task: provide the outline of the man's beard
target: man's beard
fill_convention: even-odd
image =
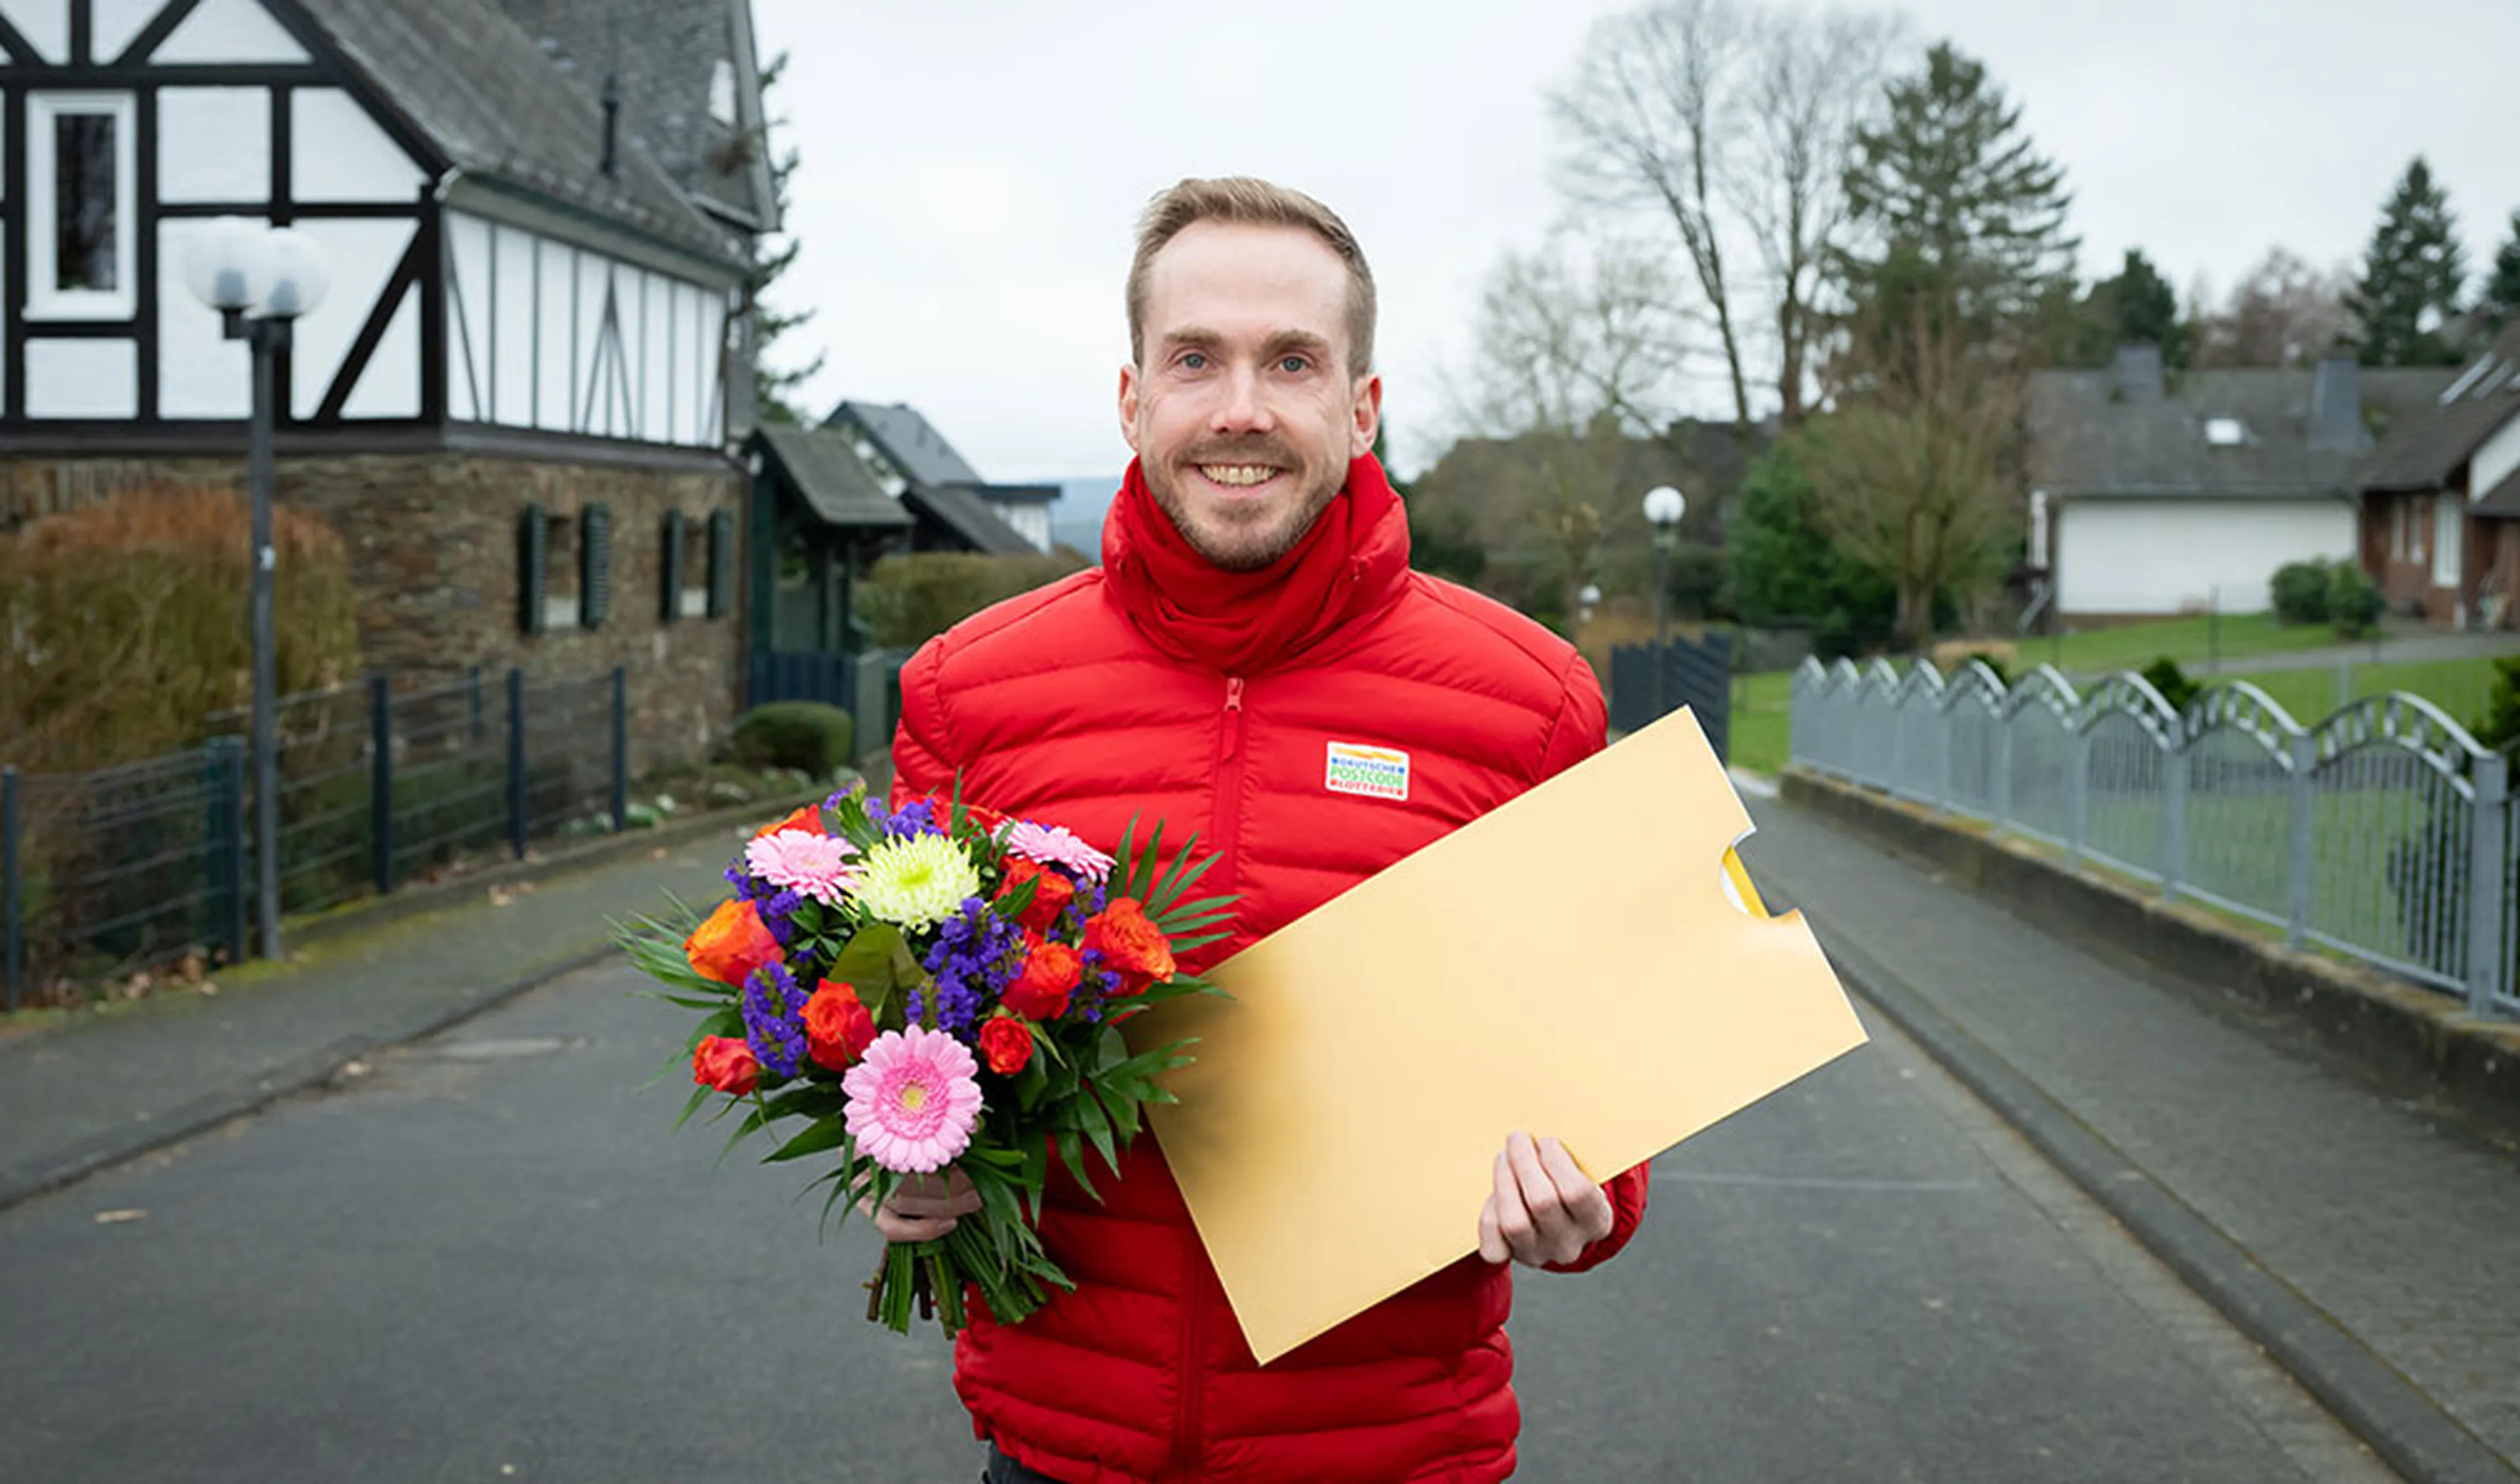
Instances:
[[[1165,466],[1147,465],[1145,473],[1150,496],[1184,539],[1202,559],[1223,571],[1259,571],[1281,560],[1298,544],[1344,486],[1346,469],[1325,470],[1321,481],[1297,504],[1269,521],[1220,521],[1204,526],[1194,520],[1181,490],[1182,477],[1194,477],[1199,465],[1264,464],[1282,470],[1283,477],[1300,478],[1305,466],[1275,442],[1234,449],[1202,448]]]

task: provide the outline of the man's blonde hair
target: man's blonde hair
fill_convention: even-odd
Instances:
[[[1202,221],[1298,228],[1315,234],[1336,253],[1348,272],[1347,328],[1350,338],[1348,369],[1352,377],[1365,377],[1372,368],[1377,298],[1371,270],[1353,233],[1329,207],[1301,192],[1250,177],[1184,180],[1153,198],[1141,217],[1136,251],[1127,283],[1127,309],[1133,358],[1143,365],[1145,302],[1152,261],[1162,247],[1186,228]]]

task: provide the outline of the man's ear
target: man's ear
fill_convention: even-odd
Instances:
[[[1139,452],[1137,425],[1139,408],[1139,391],[1136,366],[1132,363],[1123,365],[1120,370],[1117,405],[1123,434],[1134,454]]]
[[[1354,407],[1354,425],[1352,430],[1351,459],[1363,456],[1372,450],[1379,428],[1382,394],[1382,384],[1378,376],[1368,376],[1357,383]]]

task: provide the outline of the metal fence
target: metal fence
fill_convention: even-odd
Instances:
[[[462,859],[503,850],[520,858],[539,836],[614,828],[627,812],[626,673],[619,668],[593,676],[528,684],[520,670],[486,688],[478,671],[452,685],[395,693],[382,675],[359,685],[281,698],[276,707],[279,884],[283,914],[306,914],[398,886]],[[192,957],[239,962],[249,952],[248,910],[257,867],[245,744],[237,736],[218,736],[199,749],[78,775],[24,774],[0,766],[0,1005],[15,1010],[27,995],[157,969]],[[240,713],[210,718],[212,727],[244,725]]]
[[[2114,675],[2084,692],[2045,665],[2010,686],[1975,661],[1945,677],[1931,667],[1812,663],[1795,672],[1789,747],[1794,764],[2055,846],[2069,857],[2158,887],[2166,899],[2186,900],[2281,929],[2293,947],[2318,944],[2467,1000],[2476,1013],[2519,1013],[2520,825],[2508,787],[2509,764],[2424,698],[2399,694],[2363,698],[2305,727],[2257,688],[2237,683],[2204,690],[2181,712],[2135,674]]]

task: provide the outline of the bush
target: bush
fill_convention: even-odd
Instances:
[[[2009,671],[2007,656],[1988,651],[1976,650],[1961,657],[1963,667],[1968,661],[1975,661],[1984,665],[2008,689],[2013,683],[2013,678]]]
[[[177,752],[206,740],[211,715],[250,701],[249,503],[233,489],[160,484],[134,489],[98,506],[41,518],[0,541],[0,757],[36,771],[88,769]],[[323,689],[355,673],[358,649],[354,596],[346,549],[320,517],[282,506],[275,511],[274,622],[278,686],[283,695]]]
[[[2333,578],[2328,562],[2315,560],[2285,563],[2277,568],[2271,581],[2272,597],[2278,622],[2285,624],[2317,624],[2328,621]]]
[[[2326,600],[2328,615],[2340,635],[2347,638],[2359,638],[2370,632],[2384,611],[2385,602],[2379,587],[2358,563],[2350,561],[2340,561],[2333,564]]]
[[[2196,683],[2187,678],[2176,660],[2166,655],[2157,658],[2140,672],[2142,678],[2150,684],[2174,709],[2183,713],[2200,688]]]
[[[887,557],[878,562],[856,595],[856,608],[878,646],[905,649],[915,648],[987,607],[1083,569],[1086,563],[1072,553],[1006,557],[965,553],[924,553]]]
[[[781,701],[754,708],[738,720],[732,742],[737,761],[750,767],[785,767],[798,769],[817,779],[830,779],[852,760],[853,721],[847,710],[820,702]]]
[[[2478,742],[2489,748],[2501,749],[2520,742],[2520,655],[2497,658],[2494,663],[2497,674],[2484,713],[2471,724],[2470,730]]]

